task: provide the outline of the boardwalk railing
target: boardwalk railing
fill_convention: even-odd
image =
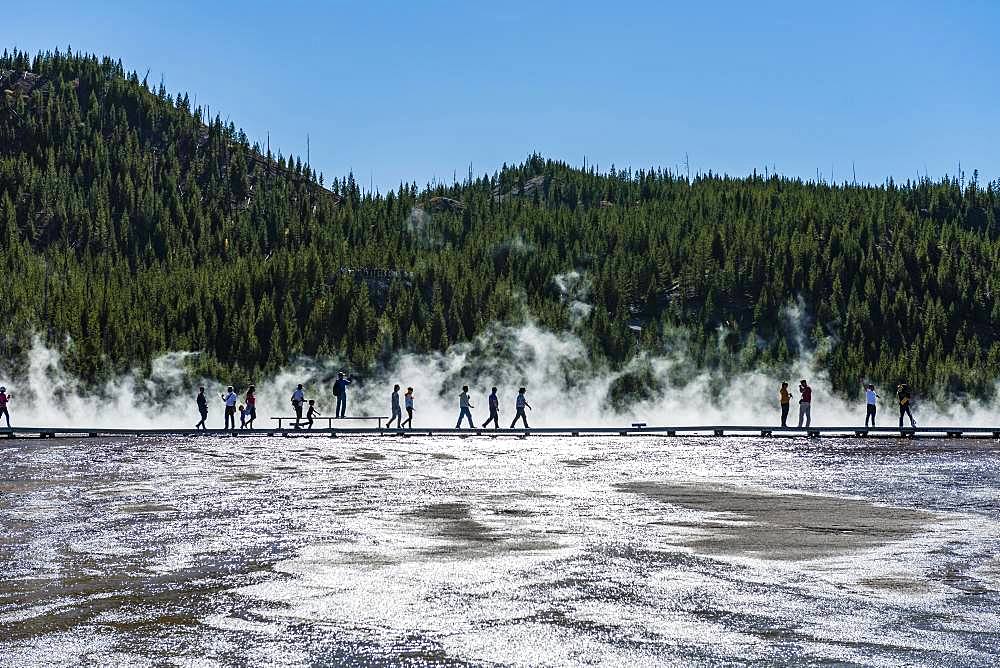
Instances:
[[[328,430],[334,429],[333,424],[335,420],[339,422],[344,421],[378,421],[378,425],[377,429],[382,429],[382,420],[389,420],[389,416],[346,416],[341,418],[324,416],[313,417],[312,420],[318,422],[322,420],[326,421]],[[283,429],[282,421],[289,421],[293,425],[298,424],[300,429],[306,427],[309,423],[309,418],[304,417],[300,419],[293,416],[281,416],[277,417],[272,417],[271,420],[277,421],[277,427],[279,431]]]
[[[26,437],[171,436],[225,435],[242,436],[287,436],[295,434],[308,434],[335,437],[339,435],[400,436],[420,435],[425,436],[487,436],[504,435],[527,436],[606,436],[610,435],[660,437],[690,436],[695,437],[860,437],[950,438],[985,438],[1000,439],[1000,427],[929,426],[916,428],[839,426],[799,428],[795,427],[707,425],[693,426],[651,426],[641,423],[618,427],[593,427],[581,426],[547,427],[527,429],[443,428],[425,428],[403,429],[381,427],[382,416],[365,416],[365,419],[379,420],[379,427],[340,427],[339,423],[362,418],[321,418],[331,425],[337,422],[338,426],[309,430],[299,429],[283,424],[286,420],[295,422],[295,417],[272,418],[280,424],[272,428],[227,430],[221,429],[200,430],[190,429],[126,429],[91,427],[16,427],[12,429],[0,429],[0,436],[5,435],[9,438]]]

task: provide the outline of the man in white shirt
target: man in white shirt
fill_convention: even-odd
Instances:
[[[302,419],[302,413],[304,401],[304,393],[302,384],[298,384],[296,389],[291,396],[291,402],[295,412],[296,420],[293,427],[297,429],[300,427],[300,423]]]
[[[229,430],[235,430],[235,420],[236,406],[238,398],[234,391],[234,388],[231,386],[227,388],[227,393],[223,395],[220,395],[225,403],[225,425],[224,429]]]
[[[468,386],[463,386],[462,392],[459,396],[460,410],[460,414],[456,425],[456,429],[461,428],[463,418],[468,418],[468,423],[470,428],[474,428],[473,420],[470,409],[474,407],[470,402],[468,391]]]
[[[879,397],[876,392],[873,384],[869,384],[865,387],[866,401],[866,417],[865,426],[868,427],[870,421],[872,428],[876,426],[877,397],[878,399]]]

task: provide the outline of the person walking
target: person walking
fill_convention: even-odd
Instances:
[[[522,387],[518,391],[518,395],[516,399],[516,414],[514,419],[511,424],[510,428],[513,429],[518,419],[521,418],[525,429],[529,429],[530,428],[527,421],[525,411],[525,406],[530,410],[533,408],[528,403],[525,396],[526,388]]]
[[[468,419],[469,428],[474,430],[474,424],[470,409],[475,407],[471,404],[468,392],[468,386],[463,386],[462,392],[459,396],[460,412],[456,429],[461,428],[463,417]]]
[[[499,419],[499,400],[497,394],[497,388],[492,386],[492,391],[488,398],[490,416],[488,420],[481,427],[486,428],[492,421],[495,429],[499,429],[498,417]]]
[[[787,428],[787,418],[789,413],[791,396],[789,391],[787,382],[782,382],[779,392],[779,401],[781,412],[781,428]]]
[[[903,429],[903,418],[905,414],[908,417],[912,428],[915,429],[917,425],[911,413],[911,394],[908,385],[904,383],[897,386],[897,398],[899,405],[899,427]]]
[[[872,427],[876,427],[877,400],[880,396],[876,393],[874,384],[865,384],[866,406],[866,410],[865,427],[868,427],[870,422]]]
[[[801,379],[799,389],[800,394],[798,427],[802,429],[804,420],[807,428],[811,425],[811,395],[812,391],[806,380]]]
[[[412,428],[412,421],[414,409],[413,388],[409,386],[404,396],[404,403],[407,414],[407,420],[402,425],[403,428]]]
[[[205,391],[205,387],[199,387],[199,392],[196,398],[197,405],[201,418],[200,422],[196,423],[195,429],[207,430],[206,421],[208,414],[208,401],[204,393]]]
[[[246,406],[240,403],[239,407],[240,419],[240,429],[242,430],[247,428],[248,410]]]
[[[391,396],[390,406],[391,410],[391,416],[386,425],[386,428],[390,428],[394,419],[396,422],[396,427],[397,429],[401,428],[402,421],[399,395],[400,385],[395,384]]]
[[[229,430],[236,430],[236,420],[235,416],[238,399],[233,387],[229,386],[226,394],[220,395],[225,404],[225,425],[224,429]]]
[[[303,405],[305,400],[303,386],[302,384],[298,384],[296,389],[293,392],[290,399],[292,405],[295,413],[295,418],[294,428],[299,429],[301,425]]]
[[[307,414],[307,421],[308,429],[312,429],[314,421],[314,418],[322,416],[315,407],[315,400],[309,400],[308,403],[309,406]]]
[[[247,420],[246,420],[247,428],[252,429],[254,428],[254,421],[256,417],[256,406],[255,385],[250,385],[247,391],[245,399]]]
[[[8,407],[8,403],[13,396],[6,393],[6,387],[0,387],[0,413],[6,420],[7,429],[11,429],[10,416]]]
[[[346,416],[347,396],[347,388],[353,381],[353,376],[346,378],[344,372],[338,372],[338,378],[334,384],[333,392],[337,399],[335,414],[335,418],[343,418]]]

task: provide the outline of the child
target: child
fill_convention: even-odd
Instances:
[[[239,408],[241,424],[240,429],[246,429],[249,411],[244,405],[239,405]]]
[[[308,429],[312,429],[314,421],[314,417],[321,417],[320,413],[316,409],[314,405],[314,400],[309,400],[308,403],[309,406],[307,414],[307,419],[306,424],[308,425]]]

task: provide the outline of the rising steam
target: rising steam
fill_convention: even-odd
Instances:
[[[522,326],[493,325],[473,341],[456,344],[443,353],[401,354],[375,375],[359,376],[350,391],[348,414],[387,414],[392,384],[415,387],[415,426],[453,427],[457,418],[457,396],[464,384],[470,385],[474,417],[480,424],[487,417],[486,396],[493,385],[500,388],[502,427],[514,418],[513,402],[518,386],[528,387],[528,398],[534,409],[528,416],[532,426],[615,426],[641,420],[652,425],[775,424],[778,418],[777,391],[781,380],[789,380],[793,390],[799,378],[808,378],[813,388],[813,426],[837,426],[864,423],[863,401],[847,402],[833,394],[827,374],[817,365],[815,353],[806,350],[803,328],[799,357],[787,379],[753,371],[722,378],[707,371],[693,370],[681,345],[665,356],[640,355],[623,369],[613,371],[591,358],[578,335],[547,331],[530,322]],[[64,370],[60,355],[36,338],[29,354],[26,377],[0,380],[14,397],[10,405],[14,426],[169,428],[192,426],[198,419],[194,399],[197,385],[204,385],[210,400],[209,427],[223,426],[221,392],[232,383],[240,393],[247,389],[228,379],[194,379],[184,369],[190,352],[173,352],[154,359],[149,374],[129,373],[95,389],[85,390]],[[271,377],[257,380],[258,428],[271,426],[270,416],[291,414],[289,398],[296,384],[302,382],[324,415],[333,413],[332,385],[341,366],[336,360],[302,359]],[[994,410],[981,404],[955,405],[949,413],[926,401],[915,412],[919,424],[986,426],[994,422]],[[880,425],[893,426],[897,419],[891,388],[881,388]],[[800,326],[806,321],[795,306],[787,315]],[[790,424],[795,424],[797,412],[793,401]],[[366,423],[343,423],[347,426],[370,426]]]

